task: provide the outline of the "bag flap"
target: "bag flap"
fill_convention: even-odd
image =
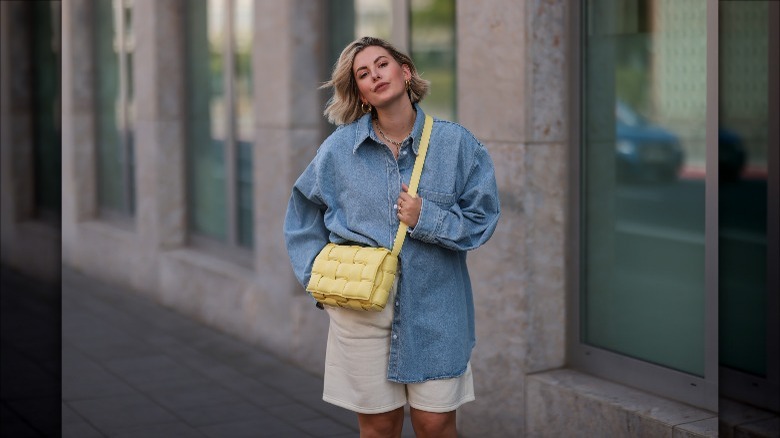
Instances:
[[[382,248],[363,247],[354,245],[338,245],[330,243],[326,246],[315,259],[307,291],[328,294],[338,294],[348,299],[369,300],[374,289],[375,280],[379,284],[385,283],[384,278],[387,274],[394,275],[397,267],[397,258],[392,256],[389,250]]]

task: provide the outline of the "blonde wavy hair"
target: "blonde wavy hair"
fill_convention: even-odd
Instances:
[[[324,83],[320,88],[333,88],[333,95],[328,101],[324,113],[330,123],[338,125],[351,123],[361,117],[364,113],[361,107],[358,87],[352,70],[354,60],[357,54],[367,47],[378,46],[386,49],[399,64],[408,66],[411,74],[410,84],[408,94],[410,99],[413,104],[422,100],[429,91],[430,82],[420,77],[413,62],[409,56],[399,51],[391,44],[383,39],[372,37],[362,37],[346,46],[335,65],[330,80]]]

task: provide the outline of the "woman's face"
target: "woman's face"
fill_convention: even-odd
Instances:
[[[353,74],[358,86],[361,102],[368,103],[377,108],[383,108],[393,103],[406,95],[406,86],[405,81],[411,78],[409,66],[399,64],[386,49],[378,46],[370,46],[365,48],[356,55],[353,62]]]

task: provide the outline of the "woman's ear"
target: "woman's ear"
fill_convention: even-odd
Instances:
[[[405,81],[406,80],[411,80],[411,71],[409,66],[407,65],[409,64],[402,64],[402,68]]]

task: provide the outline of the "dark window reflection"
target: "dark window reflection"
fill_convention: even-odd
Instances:
[[[719,151],[719,320],[720,391],[722,396],[770,410],[780,409],[776,336],[772,342],[772,330],[778,331],[778,309],[769,305],[777,302],[776,291],[769,286],[769,254],[779,243],[768,239],[770,228],[779,226],[768,219],[770,208],[777,209],[778,199],[769,196],[769,176],[778,170],[777,164],[769,161],[770,141],[770,121],[771,107],[777,108],[777,96],[770,96],[770,81],[777,81],[777,72],[770,73],[769,53],[777,53],[777,42],[770,37],[771,28],[778,25],[777,8],[772,19],[770,1],[719,1],[719,120],[720,124]]]
[[[655,181],[666,182],[675,180],[681,170],[684,159],[684,154],[678,135],[668,129],[648,120],[623,101],[617,101],[615,113],[616,129],[616,154],[618,179],[622,181]]]

